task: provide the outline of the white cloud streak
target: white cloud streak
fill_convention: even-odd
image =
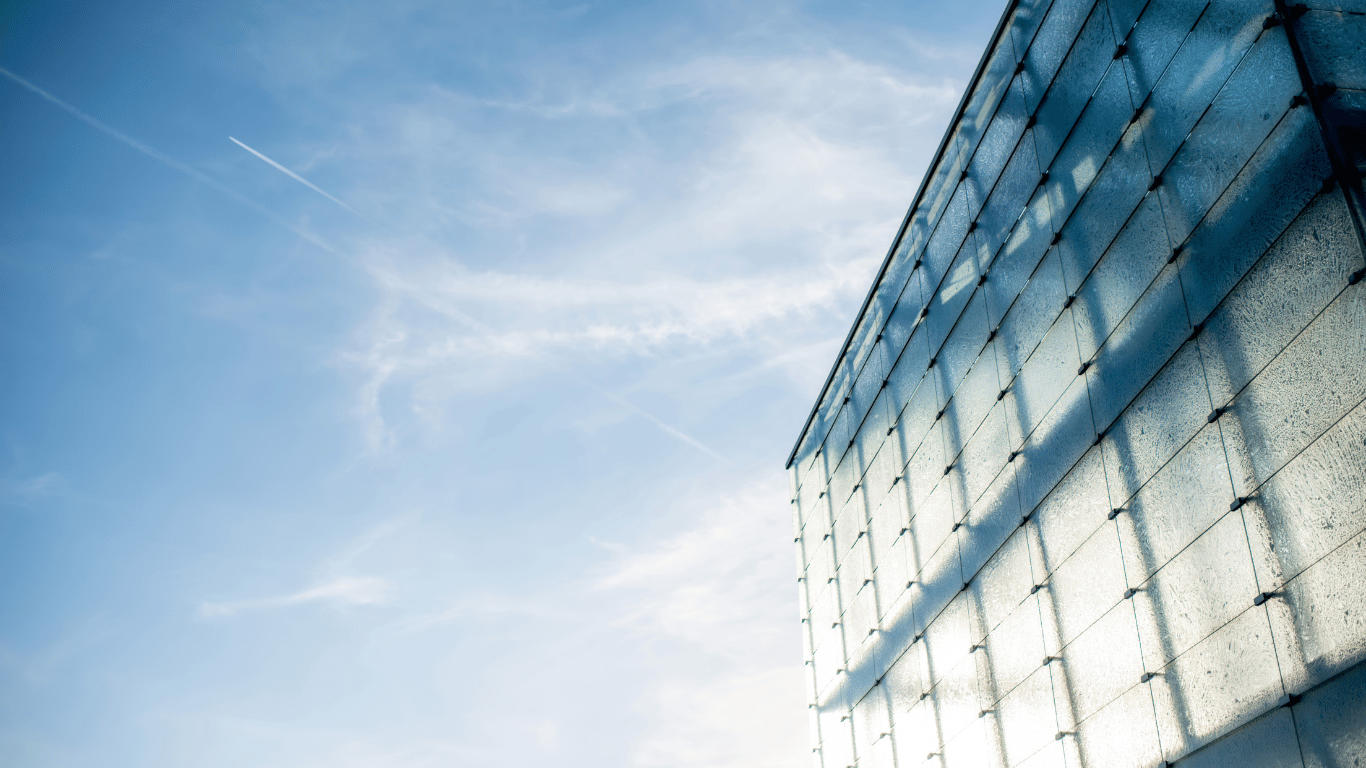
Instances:
[[[123,133],[5,68],[0,67],[0,74],[58,107],[94,128],[147,156],[229,197],[238,203],[268,218],[276,224],[328,252],[339,256],[338,250],[315,234],[284,219],[252,199],[212,178],[185,163]]]
[[[225,618],[246,611],[280,608],[315,603],[324,603],[341,606],[378,605],[387,601],[391,584],[385,579],[373,577],[338,577],[324,583],[286,595],[225,602],[202,602],[199,607],[199,615],[204,618]]]
[[[360,213],[342,201],[318,187],[293,171],[260,152],[233,137],[229,136],[231,141],[273,167],[360,218],[365,219]]]

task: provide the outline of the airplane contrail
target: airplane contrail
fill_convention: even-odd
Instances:
[[[0,74],[4,76],[98,130],[173,169],[232,198],[241,204],[266,216],[281,226],[333,254],[339,254],[337,249],[313,234],[287,221],[255,201],[215,180],[183,162],[161,152],[115,129],[27,80],[0,66]]]
[[[241,204],[262,214],[281,226],[333,254],[342,255],[337,249],[315,235],[292,224],[253,200],[180,161],[128,136],[8,70],[0,66],[0,74],[20,85],[100,131],[169,167],[182,173],[232,198]],[[718,460],[726,462],[724,457],[704,444],[670,425],[622,397],[578,375],[570,374],[576,380],[653,423],[663,431],[690,446]],[[492,335],[493,331],[489,326],[452,307],[443,306],[407,285],[408,292],[430,307],[450,316],[454,316],[486,335]],[[228,137],[235,143],[355,214],[365,218],[348,206],[277,163],[234,138]]]
[[[228,136],[230,140],[236,144],[280,171],[361,218],[366,218],[345,203],[310,182],[291,170],[232,136]]]

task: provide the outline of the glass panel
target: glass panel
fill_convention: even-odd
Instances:
[[[1038,266],[1048,249],[1053,237],[1052,220],[1046,196],[1036,194],[1019,220],[1004,247],[998,252],[987,273],[988,279],[986,284],[989,318],[993,321],[1003,316]]]
[[[921,203],[920,209],[926,217],[926,221],[937,225],[951,197],[955,193],[957,186],[957,178],[963,169],[964,158],[959,140],[955,137],[948,142],[939,163],[931,172],[930,181],[925,185],[926,194]]]
[[[885,613],[880,622],[880,631],[873,637],[875,657],[873,671],[875,676],[885,676],[889,666],[913,644],[916,630],[913,605],[910,591],[904,588],[906,582],[901,582],[903,588],[900,594],[896,595],[890,604],[882,597],[889,591],[883,589],[881,583],[874,581],[878,590],[880,609]]]
[[[938,680],[931,694],[931,699],[935,704],[945,739],[951,739],[971,725],[977,723],[982,707],[978,694],[976,665],[974,659],[965,657],[949,670],[942,672],[942,678]]]
[[[829,532],[833,522],[833,514],[828,496],[824,490],[818,493],[814,490],[817,486],[813,483],[808,495],[818,497],[807,505],[804,498],[802,512],[804,516],[803,536],[809,538],[813,535],[817,538]]]
[[[842,632],[839,628],[827,629],[817,644],[813,658],[813,664],[818,691],[825,692],[835,680],[839,669],[843,668],[845,660]]]
[[[846,612],[850,610],[857,594],[871,577],[872,573],[871,562],[865,544],[861,539],[848,553],[840,563],[836,582],[841,590],[841,602]],[[850,647],[855,646],[861,637],[847,635]]]
[[[1065,690],[1071,722],[1086,719],[1113,701],[1137,682],[1144,672],[1137,628],[1132,607],[1126,602],[1120,602],[1064,648],[1060,654],[1061,660],[1051,665],[1060,700]]]
[[[987,345],[955,393],[948,405],[948,415],[952,415],[956,429],[961,430],[963,434],[971,434],[975,432],[991,408],[996,406],[1000,385],[997,374],[994,345],[994,341],[992,345]]]
[[[1152,699],[1146,685],[1135,685],[1109,705],[1080,724],[1076,740],[1082,759],[1082,765],[1112,768],[1150,768],[1163,758],[1154,721]]]
[[[1090,359],[1164,267],[1172,248],[1167,239],[1161,209],[1156,196],[1147,196],[1077,293],[1074,312],[1082,359]]]
[[[1055,74],[1077,35],[1091,8],[1092,3],[1061,2],[1053,4],[1033,40],[1028,46],[1024,59],[1026,66],[1023,76],[1032,93],[1042,93],[1053,80]],[[1026,50],[1024,46],[1017,44],[1015,50]]]
[[[884,555],[900,536],[902,529],[907,528],[908,518],[900,494],[892,493],[884,496],[883,501],[873,513],[868,526],[870,542],[875,563],[880,561]]]
[[[1302,691],[1366,659],[1366,592],[1361,585],[1366,583],[1366,532],[1353,538],[1288,583],[1265,605],[1277,609],[1271,613],[1282,617],[1275,625],[1276,645],[1281,654],[1280,663],[1287,684],[1297,691]]]
[[[1207,425],[1130,500],[1119,499],[1115,504],[1124,508],[1116,520],[1120,530],[1129,581],[1135,585],[1144,581],[1228,512],[1233,496],[1218,425]],[[1126,476],[1117,486],[1121,488],[1129,486],[1130,478]]]
[[[1256,265],[1206,323],[1199,342],[1215,404],[1228,402],[1326,306],[1342,287],[1342,277],[1361,267],[1362,259],[1355,232],[1341,195],[1336,192],[1318,197]]]
[[[892,406],[889,395],[878,398],[866,415],[855,438],[855,449],[858,460],[858,466],[862,466],[862,474],[859,482],[860,486],[867,482],[866,477],[876,463],[876,454],[880,453],[883,445],[887,440],[890,431]],[[886,478],[887,485],[879,484],[873,487],[880,493],[890,487],[890,476]]]
[[[1272,646],[1265,612],[1251,607],[1249,600],[1249,610],[1180,657],[1150,681],[1162,744],[1169,761],[1208,743],[1221,734],[1271,708],[1284,693]]]
[[[909,280],[906,289],[900,296],[883,331],[884,341],[888,346],[890,353],[888,359],[895,361],[902,351],[916,326],[919,316],[924,305],[922,283],[920,270],[916,270]]]
[[[985,647],[975,653],[984,687],[984,702],[994,703],[1015,689],[1041,666],[1045,653],[1037,605],[1037,601],[1030,600],[999,624],[984,641]]]
[[[1345,413],[1366,398],[1366,334],[1362,333],[1363,282],[1348,288],[1248,386],[1228,410],[1242,427],[1247,449],[1257,478],[1266,478],[1325,431]]]
[[[1034,519],[1042,546],[1042,572],[1047,573],[1061,563],[1105,521],[1112,507],[1108,497],[1101,448],[1091,448],[1044,500],[1040,505]]]
[[[1100,168],[1126,130],[1134,110],[1124,78],[1122,66],[1112,66],[1057,157],[1051,161],[1049,182],[1046,186],[1052,204],[1055,221],[1061,223],[1069,216],[1079,199],[1096,177]],[[1043,163],[1048,156],[1041,150],[1039,160]]]
[[[1057,635],[1063,644],[1068,643],[1108,611],[1121,600],[1126,588],[1117,536],[1113,525],[1106,523],[1067,560],[1056,569],[1045,588],[1049,598],[1045,603],[1045,624],[1049,615],[1047,608],[1051,604],[1058,631]]]
[[[1073,740],[1057,740],[1047,745],[1037,753],[1018,765],[1018,768],[1067,768],[1074,765],[1081,765],[1080,760],[1073,754],[1067,751],[1069,747],[1075,749]]]
[[[1020,607],[1029,595],[1034,582],[1024,531],[1017,531],[988,561],[970,583],[970,592],[973,597],[973,638],[980,638],[1003,622],[1018,609],[1032,611],[1037,620],[1037,606],[1030,604],[1024,608]]]
[[[1113,501],[1126,499],[1152,476],[1204,426],[1211,410],[1198,355],[1193,345],[1187,345],[1172,360],[1113,425],[1102,442]]]
[[[901,720],[920,700],[920,696],[928,687],[926,683],[928,675],[925,665],[922,643],[914,643],[905,650],[890,666],[884,678],[882,687],[886,689],[891,698],[891,712],[894,720]]]
[[[1077,352],[1076,336],[1066,309],[1058,322],[1054,324],[1034,351],[1016,379],[1009,387],[1013,396],[1011,418],[1018,427],[1016,434],[1029,435],[1045,420],[1049,411],[1068,388],[1079,384],[1078,369],[1080,362]],[[1026,510],[1033,506],[1026,503]]]
[[[1054,740],[1058,725],[1054,707],[1052,686],[1048,668],[1040,667],[995,706],[1002,731],[1006,758],[1009,763],[1016,763],[1030,756]]]
[[[1109,16],[1111,20],[1113,33],[1116,40],[1125,40],[1140,14],[1144,12],[1146,5],[1151,12],[1151,6],[1157,6],[1163,4],[1161,0],[1150,2],[1146,0],[1108,0],[1105,4],[1108,8]],[[1168,31],[1168,37],[1177,37]],[[1173,50],[1176,43],[1172,42]]]
[[[974,711],[974,718],[943,747],[943,759],[947,766],[985,766],[992,755],[987,737],[986,727],[984,721],[975,717]]]
[[[1032,42],[1051,5],[1051,0],[1023,0],[1016,4],[1008,23],[1009,34],[1017,59],[1025,52]]]
[[[950,264],[958,254],[967,233],[968,220],[968,211],[966,201],[966,188],[960,186],[958,193],[953,196],[924,252],[922,269],[927,286],[936,286],[947,272]],[[931,313],[935,312],[937,307],[931,304]]]
[[[1032,140],[1027,139],[1019,143],[991,195],[986,202],[978,220],[979,226],[975,234],[979,235],[979,247],[989,254],[994,254],[1015,226],[1037,188],[1041,172]],[[1004,307],[996,310],[1003,313]]]
[[[839,411],[825,440],[821,453],[828,454],[828,464],[837,469],[849,446],[849,442],[853,433],[853,426],[849,422],[851,414],[848,408],[840,406]]]
[[[893,741],[885,732],[881,737],[870,745],[860,750],[858,757],[858,768],[896,768]]]
[[[936,372],[940,379],[941,392],[953,393],[971,366],[976,362],[985,345],[988,332],[984,293],[976,290],[949,337],[936,356]]]
[[[911,532],[914,556],[918,562],[926,562],[938,550],[948,538],[955,520],[953,513],[948,484],[944,483],[939,485],[918,510],[911,522]]]
[[[864,375],[870,356],[879,349],[877,343],[881,328],[887,318],[882,312],[884,308],[873,302],[868,307],[863,315],[859,317],[849,343],[849,347],[843,359],[855,381],[854,388],[858,386],[858,378]],[[856,391],[854,397],[860,413],[867,407],[869,400],[864,397],[861,401]],[[881,380],[882,374],[878,373],[876,379]]]
[[[849,450],[843,457],[841,462],[832,476],[828,493],[833,508],[836,512],[836,520],[843,512],[845,506],[853,492],[854,487],[858,482],[862,475],[864,467],[860,457],[860,452],[855,450]]]
[[[1192,235],[1183,252],[1180,263],[1185,282],[1191,316],[1198,319],[1207,316],[1246,271],[1285,229],[1321,187],[1321,180],[1329,175],[1329,169],[1312,111],[1298,108],[1285,118],[1217,202]]]
[[[845,616],[846,628],[846,637],[850,646],[862,646],[867,643],[877,628],[878,614],[875,592],[870,578],[864,581],[864,586],[854,597],[850,607]],[[867,573],[868,578],[873,574]]]
[[[875,581],[879,594],[879,600],[884,618],[906,589],[912,573],[909,569],[907,548],[909,540],[908,536],[898,536],[887,550],[875,559]]]
[[[935,705],[928,695],[905,712],[898,710],[893,713],[893,734],[897,756],[898,766],[919,766],[926,762],[928,753],[938,753],[940,730]]]
[[[929,427],[938,408],[938,399],[933,380],[925,376],[929,358],[923,324],[916,331],[889,375],[888,388],[893,408],[900,404],[910,404],[899,416],[898,423],[910,447],[917,445]],[[924,418],[927,412],[930,419]]]
[[[1146,4],[1141,0],[1110,0],[1117,20],[1121,17],[1133,20],[1132,31],[1126,26],[1129,51],[1125,59],[1137,89],[1134,94],[1136,101],[1144,98],[1161,75],[1205,9],[1205,4],[1179,0],[1152,0]],[[1192,56],[1201,44],[1198,38],[1190,44],[1194,47],[1185,55]],[[1126,33],[1116,30],[1117,37],[1124,38]]]
[[[926,563],[917,576],[912,591],[912,601],[915,606],[914,618],[917,632],[922,631],[939,613],[961,589],[961,568],[956,546],[949,545],[940,548]]]
[[[1117,44],[1110,26],[1105,3],[1099,3],[1095,7],[1076,39],[1056,79],[1045,95],[1036,114],[1038,127],[1035,136],[1041,164],[1048,166],[1081,114],[1111,63],[1111,58]],[[1116,85],[1125,88],[1121,67],[1114,65]]]
[[[1009,470],[999,473],[982,495],[972,506],[962,529],[962,553],[964,572],[971,582],[973,576],[1010,536],[1018,526],[1021,516],[1014,472]]]
[[[1300,706],[1293,717],[1288,709],[1279,708],[1181,760],[1182,768],[1223,768],[1228,765],[1250,768],[1303,768],[1297,735],[1295,719],[1301,718],[1305,710]],[[1362,721],[1366,721],[1366,708],[1362,708]]]
[[[1304,5],[1317,10],[1342,11],[1361,13],[1366,13],[1366,0],[1312,0]]]
[[[1362,504],[1366,482],[1366,404],[1362,404],[1287,464],[1258,491],[1255,498],[1246,507],[1251,529],[1260,540],[1269,541],[1275,562],[1260,565],[1258,579],[1262,590],[1271,590],[1303,571],[1356,533],[1366,528],[1366,504]]]
[[[835,575],[835,564],[833,548],[828,538],[813,543],[809,538],[806,543],[808,550],[815,548],[815,555],[806,573],[805,577],[809,583],[809,588],[813,594],[818,594],[824,585],[831,583]]]
[[[945,461],[943,438],[940,431],[940,422],[935,422],[926,436],[920,443],[907,466],[903,481],[907,484],[911,502],[910,509],[913,521],[921,514],[921,509],[929,495],[939,484],[944,475]],[[945,493],[944,504],[948,505],[949,501]]]
[[[878,429],[884,439],[865,474],[858,494],[863,494],[867,502],[867,507],[875,512],[882,506],[893,487],[894,478],[898,476],[904,463],[903,458],[900,454],[898,442],[894,439],[888,439],[885,421]],[[890,539],[883,540],[883,545],[890,544]]]
[[[822,741],[821,748],[823,763],[826,768],[839,768],[839,766],[848,766],[854,764],[853,738],[851,722],[841,714],[838,719],[833,718],[829,720],[823,718],[822,727]]]
[[[810,621],[813,637],[823,639],[828,631],[835,627],[842,612],[838,588],[828,582],[812,582],[810,588],[817,596],[813,604]]]
[[[850,395],[850,403],[853,409],[857,420],[862,420],[881,390],[883,381],[887,374],[888,366],[879,349],[874,347],[871,353],[854,382]]]
[[[1241,513],[1230,513],[1157,572],[1132,598],[1142,641],[1146,670],[1157,670],[1206,637],[1252,605],[1252,599],[1258,592],[1252,569]]]
[[[937,680],[942,679],[969,654],[972,646],[969,607],[966,594],[961,594],[951,601],[932,622],[926,630],[923,640],[927,664],[931,677]]]
[[[1167,269],[1158,277],[1112,334],[1095,358],[1087,374],[1096,424],[1101,430],[1110,424],[1188,338],[1191,330],[1182,299],[1181,287],[1174,270]],[[1194,348],[1190,346],[1185,354],[1195,357]],[[1205,405],[1206,415],[1211,408]],[[1198,367],[1198,358],[1192,364]]]
[[[969,507],[974,504],[1006,464],[1010,449],[1004,404],[997,404],[990,414],[965,447],[956,464],[959,471],[952,474],[951,479],[961,484],[960,490]],[[979,536],[986,533],[969,527],[965,536]],[[1007,525],[1014,525],[1018,520],[1019,515],[1015,514],[1012,520],[1007,521]]]
[[[1366,38],[1366,18],[1356,14],[1310,11],[1295,22],[1294,29],[1315,83],[1332,82],[1341,88],[1366,89],[1366,56],[1362,55],[1363,42]]]
[[[1021,454],[1014,463],[1017,473],[1021,507],[1026,512],[1033,510],[1062,478],[1094,441],[1096,432],[1091,418],[1085,382],[1070,369],[1064,375],[1070,375],[1072,382],[1021,450]]]
[[[1001,353],[1001,377],[1007,381],[1017,374],[1047,331],[1056,321],[1063,307],[1066,297],[1058,250],[1053,248],[1045,257],[1018,296],[994,293],[1000,288],[1007,287],[989,277],[987,287],[989,295],[988,306],[995,309],[994,319],[1009,306],[1009,313],[1000,324],[998,349]]]
[[[1153,87],[1146,108],[1157,118],[1144,120],[1144,138],[1154,174],[1164,167],[1226,81],[1230,73],[1242,60],[1246,51],[1262,32],[1264,16],[1250,15],[1244,4],[1237,2],[1215,2],[1209,6]],[[1155,58],[1164,54],[1164,45],[1149,46],[1141,35],[1131,47],[1139,58],[1135,60],[1135,77],[1140,87],[1147,87],[1156,70],[1141,58],[1151,49]],[[1148,13],[1139,19],[1135,35],[1146,28]],[[1153,25],[1151,36],[1157,37],[1171,32]],[[1192,11],[1197,4],[1186,4]]]
[[[941,347],[964,311],[965,307],[974,294],[980,275],[973,247],[965,247],[940,286],[935,298],[931,301],[930,312],[927,318],[928,343],[935,356],[942,354]]]
[[[995,184],[999,175],[1023,134],[1027,116],[1024,103],[1024,96],[1021,84],[1017,78],[1011,82],[1003,100],[987,128],[983,139],[977,148],[970,167],[970,182],[978,192],[973,198],[982,199]],[[975,216],[979,211],[971,211]]]
[[[884,327],[881,332],[886,335],[885,325],[896,310],[896,305],[908,287],[912,297],[919,298],[918,284],[910,282],[914,274],[914,257],[907,254],[898,245],[887,265],[886,271],[877,285],[873,305],[884,319]],[[892,358],[899,351],[898,347],[891,350]]]
[[[1163,184],[1158,190],[1162,198],[1172,242],[1183,242],[1266,136],[1268,136],[1288,107],[1291,97],[1302,88],[1283,34],[1276,28],[1263,37],[1242,63],[1163,173]]]
[[[1294,709],[1295,723],[1305,759],[1306,768],[1334,768],[1366,764],[1366,730],[1361,729],[1361,723],[1366,722],[1366,697],[1361,694],[1366,688],[1366,667],[1361,667],[1323,687],[1307,694],[1302,703]]]
[[[1058,247],[1068,288],[1074,291],[1103,253],[1145,194],[1151,179],[1138,127],[1134,126],[1127,131],[1101,167],[1098,174],[1062,228],[1062,236]]]

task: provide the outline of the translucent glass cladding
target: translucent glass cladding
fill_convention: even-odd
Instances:
[[[1258,479],[1267,478],[1366,397],[1366,328],[1366,296],[1361,282],[1346,289],[1243,389],[1227,410],[1238,420],[1247,445],[1230,447],[1246,452]]]
[[[1359,8],[1356,13],[1340,13],[1311,10],[1294,22],[1294,32],[1298,36],[1314,82],[1321,83],[1330,82],[1341,88],[1366,89],[1366,16],[1360,15],[1366,12]]]
[[[1274,28],[1262,36],[1243,60],[1167,166],[1160,172],[1164,180],[1159,191],[1163,198],[1171,239],[1176,242],[1182,242],[1290,106],[1291,97],[1302,88],[1284,34]]]
[[[1295,711],[1295,724],[1298,730],[1305,768],[1337,768],[1341,766],[1354,766],[1366,763],[1366,735],[1360,724],[1366,721],[1366,699],[1360,692],[1366,689],[1366,668],[1359,668],[1318,690],[1306,695],[1304,701]]]
[[[1172,58],[1158,71],[1166,47],[1155,39],[1182,37],[1183,20],[1200,5],[1174,0],[1158,0],[1152,9],[1139,18],[1133,34],[1138,37],[1133,58],[1136,86],[1141,92],[1150,90],[1145,107],[1156,115],[1146,126],[1145,140],[1153,173],[1164,167],[1254,42],[1263,32],[1262,26],[1269,3],[1234,0],[1212,3],[1204,9]],[[1143,37],[1151,35],[1155,44],[1143,45]],[[1152,51],[1152,61],[1145,62],[1143,54]]]
[[[1009,8],[790,463],[818,765],[1028,768],[1180,765],[1343,766],[1366,757],[1366,596],[1366,279],[1358,195],[1350,174],[1338,178],[1323,136],[1339,141],[1338,119],[1355,120],[1366,18],[1336,4],[1277,7],[1267,0],[1025,0]]]
[[[1076,123],[1078,117],[1088,102],[1109,65],[1116,45],[1105,2],[1096,5],[1082,28],[1059,72],[1056,81],[1048,89],[1036,113],[1038,127],[1035,137],[1041,163],[1048,165]]]
[[[1316,563],[1351,537],[1366,529],[1366,423],[1366,403],[1358,406],[1262,485],[1247,507],[1252,532],[1269,545],[1265,548],[1274,555],[1268,562],[1258,563],[1258,580],[1263,589],[1275,589]]]

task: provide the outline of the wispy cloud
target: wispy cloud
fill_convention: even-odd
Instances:
[[[670,675],[664,678],[646,705],[652,726],[632,749],[632,766],[703,766],[723,768],[790,765],[804,754],[805,726],[800,709],[804,696],[799,647],[789,633],[777,629],[795,621],[788,598],[794,594],[787,538],[788,514],[776,475],[706,496],[695,524],[650,546],[626,553],[595,584],[597,591],[617,594],[626,601],[614,626],[644,639],[663,638],[686,644],[708,660],[713,674]]]
[[[632,388],[603,379],[598,370],[621,360],[663,359],[723,350],[751,359],[748,368],[790,371],[801,380],[824,374],[824,363],[799,365],[827,345],[828,325],[847,323],[881,258],[938,132],[937,122],[953,108],[960,87],[829,51],[775,58],[701,55],[611,73],[586,84],[531,91],[523,98],[480,98],[431,87],[409,101],[357,116],[350,149],[357,165],[405,178],[404,193],[386,204],[404,235],[367,237],[356,249],[381,298],[342,359],[362,372],[357,411],[373,446],[389,445],[388,422],[399,407],[440,418],[441,410],[402,393],[478,392],[561,368],[597,385],[614,402]],[[507,112],[544,125],[526,142],[474,131],[474,124],[500,125]],[[467,246],[448,234],[456,226],[483,232],[516,232],[503,256],[492,258],[487,243]],[[693,113],[699,125],[687,140],[654,133],[660,114]],[[715,458],[726,453],[687,429],[641,412],[668,434]],[[381,178],[368,187],[396,189]]]
[[[197,611],[202,618],[225,618],[244,612],[283,608],[311,604],[329,604],[337,607],[376,606],[390,602],[394,586],[392,579],[382,577],[353,575],[362,560],[403,532],[410,531],[421,523],[421,514],[414,512],[394,516],[376,523],[355,537],[335,554],[324,559],[317,569],[320,575],[312,586],[288,594],[224,601],[201,601]]]
[[[62,479],[60,473],[53,471],[49,471],[39,475],[26,477],[0,477],[0,500],[13,499],[29,500],[50,494]]]
[[[202,602],[199,607],[199,616],[206,618],[224,618],[246,611],[280,608],[315,603],[322,603],[343,606],[377,605],[387,601],[391,585],[386,579],[372,577],[337,577],[327,582],[293,593],[285,595],[224,602]]]
[[[350,206],[315,185],[293,171],[260,152],[233,137],[229,136],[231,141],[273,167],[350,212],[361,218],[365,218]]]

